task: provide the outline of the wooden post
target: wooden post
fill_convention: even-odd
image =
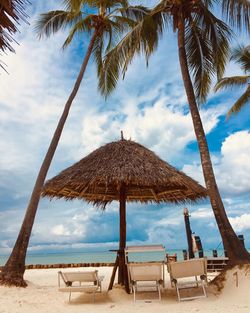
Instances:
[[[189,215],[190,217],[189,212],[187,208],[184,208],[183,212],[184,216],[185,227],[186,229],[186,233],[188,245],[189,259],[194,258],[193,248],[192,243],[192,232],[190,226]]]
[[[203,258],[204,256],[204,254],[201,240],[199,236],[195,236],[196,246],[197,244],[199,258]]]
[[[243,246],[245,247],[244,239],[244,235],[238,235],[238,237]]]
[[[109,290],[107,291],[112,290],[114,283],[116,273],[119,262],[119,258],[118,253],[116,259],[114,266],[112,273],[112,274],[109,285],[108,289]]]
[[[125,184],[122,184],[120,188],[120,233],[119,254],[119,264],[118,279],[118,283],[125,286],[126,291],[129,293],[128,275],[127,271],[127,267],[125,263],[125,255],[124,250],[126,246],[126,188]]]
[[[188,259],[187,252],[187,250],[182,250],[183,252],[183,259],[186,260]]]
[[[217,250],[212,250],[213,256],[214,257],[218,257],[218,253]]]

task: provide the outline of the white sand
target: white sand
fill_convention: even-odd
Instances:
[[[113,313],[123,313],[136,312],[141,313],[186,312],[191,313],[195,312],[214,313],[250,313],[250,269],[243,268],[243,269],[236,268],[228,272],[223,290],[219,294],[214,287],[207,287],[208,294],[207,298],[193,300],[179,303],[176,299],[176,295],[175,290],[170,287],[169,280],[166,284],[166,288],[162,293],[162,301],[150,302],[150,303],[142,301],[133,303],[133,295],[128,295],[120,286],[115,286],[112,291],[107,293],[107,290],[112,270],[111,266],[96,268],[99,272],[99,275],[105,275],[102,294],[97,294],[95,303],[94,304],[92,295],[88,294],[73,293],[71,302],[69,303],[67,293],[58,292],[57,285],[57,275],[58,269],[46,269],[26,270],[25,277],[28,283],[28,288],[12,288],[0,286],[0,313],[33,313],[37,312],[42,313],[76,313],[80,312],[97,313],[104,313],[108,312]],[[62,269],[65,271],[93,270],[93,268],[87,268],[83,269],[75,268],[73,269]],[[238,287],[236,284],[236,272],[238,276]],[[148,294],[140,294],[140,296],[145,298]],[[157,295],[151,294],[151,298]]]

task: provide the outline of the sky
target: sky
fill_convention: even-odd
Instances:
[[[39,14],[60,7],[60,1],[32,1],[27,10],[30,25],[22,23],[19,27],[20,32],[15,37],[19,44],[14,44],[16,52],[0,57],[6,63],[9,74],[0,72],[0,254],[5,255],[10,253],[19,231],[38,171],[51,139],[64,105],[76,79],[88,43],[89,37],[85,36],[74,41],[68,49],[62,51],[61,47],[67,35],[67,29],[47,39],[38,40],[34,30],[34,26]],[[51,178],[89,153],[103,144],[120,139],[120,131],[123,130],[124,137],[140,143],[155,152],[158,156],[204,185],[199,154],[180,73],[177,55],[176,36],[167,31],[160,42],[157,50],[151,58],[147,68],[143,57],[137,57],[129,68],[124,80],[120,80],[114,93],[105,101],[98,91],[95,65],[92,59],[88,65],[82,84],[73,105],[47,177]],[[236,116],[226,121],[225,114],[243,90],[233,90],[219,93],[210,92],[207,103],[200,108],[201,115],[208,142],[217,181],[229,219],[236,233],[244,235],[246,244],[250,248],[250,124],[249,105]],[[107,250],[118,246],[119,230],[118,202],[111,203],[104,212],[82,201],[71,201],[41,199],[33,228],[28,253],[71,251]],[[191,215],[190,221],[193,232],[200,236],[203,246],[208,249],[215,249],[221,241],[209,201],[203,201],[193,205],[181,205],[163,204],[159,205],[127,204],[127,244],[163,243],[167,249],[187,249],[183,216],[183,208],[187,206]],[[231,62],[226,69],[226,76],[241,74],[241,69]],[[245,34],[238,34],[232,44],[250,42]],[[144,1],[145,5],[153,1]]]

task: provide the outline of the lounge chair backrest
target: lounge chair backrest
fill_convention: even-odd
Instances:
[[[129,263],[128,266],[129,271],[131,280],[134,281],[157,281],[162,280],[163,274],[163,266],[160,264],[143,263],[139,264],[133,263]]]
[[[169,263],[169,269],[171,273],[171,277],[174,279],[188,277],[206,275],[206,259],[202,258],[200,259],[195,259],[177,262],[173,262]]]
[[[91,293],[93,294],[93,298],[95,301],[95,293],[98,292],[102,292],[102,281],[104,277],[105,276],[102,276],[98,277],[98,271],[78,272],[65,272],[59,271],[58,274],[58,283],[59,291],[64,292],[69,292],[69,303],[70,301],[72,292],[86,292]],[[62,280],[65,284],[65,286],[61,286],[60,281]]]
[[[95,282],[98,280],[97,271],[90,271],[88,272],[72,272],[62,273],[62,275],[64,279],[64,281],[68,282],[72,282],[76,281],[81,282]]]
[[[146,262],[144,263],[153,262],[160,262],[165,263],[166,261],[166,251],[163,245],[145,245],[141,246],[127,246],[125,250],[125,262],[127,263],[140,262]]]

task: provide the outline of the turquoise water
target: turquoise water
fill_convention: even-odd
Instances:
[[[97,252],[74,252],[52,253],[28,254],[26,258],[26,264],[47,264],[70,263],[111,263],[115,262],[116,254],[115,252],[105,251],[99,251]],[[161,261],[164,257],[162,253],[156,252],[138,253],[135,252],[130,254],[130,261]],[[183,255],[182,250],[166,250],[169,255],[176,253],[178,260],[183,260]],[[0,266],[5,264],[7,260],[8,256],[0,256]],[[212,250],[204,250],[204,256],[212,256]],[[223,251],[218,251],[218,256],[223,256]]]
[[[110,263],[115,262],[116,255],[114,252],[104,251],[102,252],[78,252],[52,253],[32,254],[28,254],[26,258],[26,265],[33,264],[47,264],[70,263]],[[0,256],[0,265],[4,265],[7,260],[8,256]]]

